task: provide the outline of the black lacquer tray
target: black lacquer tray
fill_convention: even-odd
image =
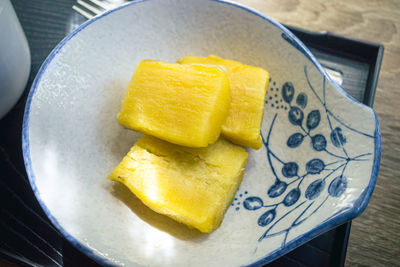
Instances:
[[[22,154],[21,141],[22,120],[27,94],[34,78],[45,58],[61,39],[75,26],[83,22],[84,18],[74,12],[71,7],[75,0],[62,1],[44,0],[11,0],[26,34],[30,46],[32,57],[32,67],[29,80],[25,92],[15,107],[0,122],[0,258],[24,266],[100,266],[98,264],[71,245],[51,224],[35,198],[26,175]],[[382,45],[352,39],[328,33],[317,33],[286,26],[306,44],[323,66],[342,80],[341,86],[351,95],[367,105],[372,106],[383,53]],[[314,239],[271,263],[265,266],[344,266],[348,240],[350,234],[351,222],[348,222]]]

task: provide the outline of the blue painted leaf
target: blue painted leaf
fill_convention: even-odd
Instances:
[[[286,195],[283,201],[283,204],[288,207],[291,206],[297,202],[301,194],[300,189],[298,188],[294,188]]]
[[[287,184],[285,182],[277,181],[269,188],[269,189],[267,193],[269,197],[274,198],[275,198],[283,194],[285,191],[287,187]]]
[[[328,188],[328,192],[330,196],[335,197],[339,197],[344,193],[347,188],[347,180],[345,176],[338,176],[332,180]]]
[[[343,135],[342,130],[340,127],[335,127],[337,128],[333,129],[330,135],[330,138],[332,143],[335,147],[339,147],[343,146],[346,142],[346,139]]]
[[[319,110],[312,110],[307,116],[307,118],[306,125],[309,130],[311,130],[315,128],[319,125],[321,119],[320,112]]]
[[[249,197],[244,200],[243,205],[246,209],[251,210],[256,210],[262,207],[263,206],[263,202],[261,198],[257,197]]]
[[[281,171],[283,176],[288,177],[286,178],[291,178],[297,176],[298,170],[298,164],[295,162],[288,162],[284,164]]]
[[[303,141],[304,137],[304,135],[300,133],[294,133],[288,138],[287,142],[287,146],[291,148],[295,148],[299,146]]]
[[[311,138],[311,143],[313,148],[317,151],[321,151],[325,149],[327,145],[327,143],[326,139],[323,135],[319,134],[317,134]]]
[[[306,163],[306,169],[307,173],[312,174],[317,174],[321,173],[321,172],[325,167],[325,166],[324,162],[320,159],[313,159]]]
[[[267,225],[273,221],[276,215],[276,210],[274,209],[270,209],[272,210],[269,210],[260,216],[258,220],[258,225],[262,227],[266,226]]]
[[[301,93],[297,96],[296,100],[296,104],[302,108],[303,109],[307,106],[308,98],[306,94],[305,93]]]
[[[312,200],[318,197],[324,188],[325,186],[325,180],[321,179],[318,179],[310,184],[307,188],[305,192],[305,197],[310,200]]]
[[[283,84],[282,89],[282,97],[284,101],[290,104],[290,103],[293,99],[294,95],[294,88],[292,83],[291,82],[287,82]]]
[[[302,125],[303,120],[304,118],[304,114],[302,110],[297,107],[291,107],[289,112],[288,115],[289,120],[292,124],[297,126],[298,125]]]

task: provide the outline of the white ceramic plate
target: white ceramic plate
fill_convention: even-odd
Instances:
[[[47,58],[33,84],[26,108],[23,129],[23,149],[26,167],[32,187],[40,203],[54,225],[77,247],[103,264],[134,266],[218,266],[261,265],[280,256],[316,236],[360,214],[365,209],[375,184],[380,160],[380,133],[377,119],[373,110],[357,102],[331,81],[313,56],[297,38],[279,24],[258,12],[239,5],[221,1],[173,0],[151,0],[134,2],[106,13],[87,22],[63,40]],[[249,150],[249,159],[243,181],[220,228],[207,236],[149,210],[124,187],[105,179],[141,135],[118,125],[116,118],[126,88],[136,64],[144,58],[174,62],[180,57],[188,55],[206,56],[211,54],[266,68],[271,74],[270,87],[267,94],[262,132],[265,143],[259,151]]]

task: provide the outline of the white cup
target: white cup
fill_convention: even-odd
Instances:
[[[0,0],[0,119],[15,105],[25,88],[30,71],[31,61],[29,47],[25,36],[12,5],[9,0]]]

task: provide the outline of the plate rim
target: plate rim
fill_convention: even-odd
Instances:
[[[227,0],[206,0],[236,7],[261,18],[280,30],[290,38],[297,49],[307,57],[307,58],[328,81],[337,90],[345,97],[362,107],[366,108],[371,111],[374,118],[375,125],[374,138],[374,159],[370,179],[368,184],[350,209],[344,212],[339,211],[330,218],[309,231],[295,238],[286,244],[283,248],[279,248],[262,257],[262,258],[248,265],[252,267],[261,266],[289,252],[317,236],[358,216],[364,211],[372,195],[376,182],[379,170],[381,154],[381,137],[379,123],[376,112],[372,108],[361,103],[350,95],[330,78],[318,61],[306,46],[291,32],[284,26],[262,13],[254,9],[238,3]],[[74,246],[82,252],[100,264],[107,266],[118,266],[95,250],[83,244],[65,230],[59,223],[57,219],[53,216],[41,197],[35,181],[35,176],[33,171],[30,153],[29,132],[30,109],[34,95],[48,66],[68,41],[91,24],[104,17],[121,9],[152,0],[136,0],[107,11],[81,24],[78,28],[67,35],[50,53],[42,64],[31,86],[25,107],[23,118],[22,131],[22,150],[25,167],[30,185],[36,198],[44,212],[51,222],[62,235]]]

